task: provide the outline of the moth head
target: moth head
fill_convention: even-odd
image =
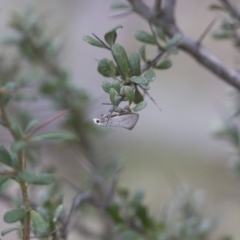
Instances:
[[[95,118],[94,117],[93,121],[95,124],[100,125],[101,125],[101,119]]]

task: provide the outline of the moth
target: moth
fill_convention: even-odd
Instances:
[[[122,113],[112,114],[110,117],[109,114],[103,115],[100,119],[96,118],[93,119],[93,122],[97,125],[101,126],[105,126],[120,127],[128,129],[128,130],[132,130],[136,124],[139,118],[139,114],[130,112],[126,112],[128,113]]]

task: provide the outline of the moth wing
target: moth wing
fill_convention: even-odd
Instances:
[[[108,126],[118,127],[122,127],[128,129],[128,130],[132,130],[136,124],[139,118],[139,114],[133,113],[129,113],[131,114],[126,114],[113,117],[109,119]]]

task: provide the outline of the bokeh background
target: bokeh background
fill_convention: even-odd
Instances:
[[[221,220],[216,234],[228,233],[234,236],[234,239],[240,239],[240,231],[239,227],[240,217],[240,181],[232,173],[228,167],[229,160],[234,153],[227,143],[218,141],[212,137],[210,129],[212,122],[225,115],[225,109],[229,99],[229,93],[232,89],[186,54],[182,52],[172,58],[174,66],[169,70],[155,72],[157,76],[155,81],[152,85],[150,92],[162,110],[161,113],[147,97],[148,104],[147,108],[140,112],[140,118],[135,128],[131,131],[115,128],[96,139],[96,147],[99,155],[109,158],[120,157],[123,168],[119,184],[129,187],[133,192],[137,189],[144,189],[146,193],[146,201],[153,213],[160,213],[162,204],[173,196],[177,185],[182,182],[188,185],[189,189],[201,189],[205,194],[206,200],[204,210],[207,216],[218,215]],[[108,96],[102,91],[101,82],[105,79],[96,72],[97,60],[103,57],[110,57],[109,53],[102,49],[93,47],[87,44],[82,40],[82,36],[94,33],[101,38],[107,30],[119,24],[123,25],[123,29],[118,30],[118,43],[125,46],[129,55],[133,52],[137,52],[141,44],[135,41],[134,36],[135,31],[142,29],[149,31],[148,23],[135,14],[122,18],[110,18],[116,13],[109,10],[110,0],[34,0],[0,0],[0,35],[4,33],[12,11],[22,11],[26,5],[30,4],[38,12],[45,15],[45,19],[50,31],[55,31],[64,42],[62,53],[60,57],[62,65],[69,69],[75,84],[84,87],[93,99],[88,109],[88,115],[89,119],[100,116],[108,111],[108,107],[101,104],[109,101]],[[176,16],[179,27],[188,35],[195,39],[199,38],[201,34],[215,17],[221,18],[218,14],[207,9],[212,1],[208,0],[197,1],[187,0],[177,1]],[[229,67],[236,67],[236,53],[229,42],[219,41],[214,41],[209,34],[204,40],[203,44]],[[62,175],[77,183],[80,172],[74,159],[72,163],[64,158],[64,154],[62,159],[56,162]],[[0,216],[8,208],[2,203],[0,209]],[[154,55],[154,48],[149,48],[148,55]],[[0,218],[0,225],[2,230],[5,225]],[[2,239],[12,239],[10,235]],[[153,1],[148,1],[150,6]],[[42,116],[40,111],[37,116]],[[46,110],[49,105],[45,104]],[[217,28],[218,23],[213,27]]]

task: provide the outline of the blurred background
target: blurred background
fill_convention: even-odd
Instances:
[[[151,88],[150,93],[162,110],[161,113],[147,97],[148,106],[140,114],[140,118],[135,128],[131,131],[115,128],[107,131],[95,140],[98,156],[109,158],[119,158],[123,167],[119,185],[129,187],[133,192],[137,189],[144,189],[146,193],[146,202],[150,207],[151,213],[159,213],[164,202],[172,197],[179,183],[185,183],[191,189],[199,189],[205,193],[206,200],[204,210],[207,215],[211,216],[215,214],[220,217],[221,227],[217,229],[216,234],[229,233],[239,240],[240,234],[239,224],[240,218],[240,195],[239,191],[240,181],[232,173],[228,167],[229,160],[234,153],[229,144],[214,139],[210,130],[212,122],[225,115],[225,108],[229,100],[229,93],[232,89],[186,54],[182,52],[172,58],[174,66],[169,70],[156,71],[156,79]],[[45,16],[45,21],[49,26],[49,30],[54,32],[64,41],[63,50],[60,57],[62,66],[68,68],[75,84],[85,89],[92,96],[92,101],[88,109],[88,116],[90,120],[108,112],[108,106],[103,106],[102,102],[109,102],[108,95],[104,93],[101,87],[101,83],[104,79],[97,71],[97,59],[104,57],[110,57],[109,53],[103,49],[90,46],[82,40],[83,36],[93,33],[102,38],[105,32],[119,24],[123,25],[123,29],[118,30],[118,43],[125,47],[129,55],[133,52],[137,52],[141,44],[134,39],[134,32],[140,29],[144,29],[149,32],[149,26],[145,21],[135,14],[122,18],[111,18],[116,13],[109,10],[110,0],[68,0],[43,0],[39,1],[23,0],[1,0],[0,15],[0,34],[4,33],[12,12],[17,11],[21,12],[24,7],[29,4],[34,7],[36,11]],[[182,0],[177,2],[176,17],[179,26],[183,32],[194,39],[198,39],[201,34],[216,16],[220,18],[218,14],[208,11],[208,7],[212,1],[208,0],[198,1]],[[204,40],[203,45],[213,53],[227,65],[234,68],[236,64],[236,54],[228,41],[214,41],[209,34]],[[57,163],[60,173],[71,181],[78,182],[80,171],[75,160],[70,164],[63,155],[62,159],[57,159]],[[1,216],[6,209],[5,204],[0,204]],[[149,48],[147,53],[154,55],[155,48]],[[47,118],[43,110],[42,115],[38,110],[37,115]],[[48,104],[39,103],[47,111]],[[1,228],[6,225],[0,220]],[[3,239],[12,239],[10,235]],[[148,1],[151,6],[152,1]],[[214,27],[218,27],[218,22]]]

